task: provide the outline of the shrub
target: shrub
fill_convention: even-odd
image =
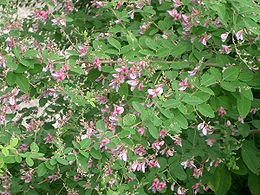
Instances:
[[[2,188],[2,194],[109,194],[151,194],[155,193],[172,194],[214,193],[218,195],[242,193],[249,193],[247,186],[252,194],[259,194],[259,136],[260,122],[258,110],[260,106],[259,91],[259,64],[260,6],[256,1],[236,0],[205,1],[201,0],[162,0],[94,1],[50,0],[23,16],[17,10],[11,0],[5,0],[0,3],[3,5],[0,24],[0,111],[1,146],[0,161]]]

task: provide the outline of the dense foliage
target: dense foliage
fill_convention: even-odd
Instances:
[[[71,195],[82,194],[152,194],[156,193],[169,194],[195,194],[199,193],[223,195],[228,194],[260,194],[260,143],[259,139],[260,131],[260,97],[259,93],[260,85],[260,44],[260,8],[258,0],[130,0],[96,1],[49,0],[40,6],[32,6],[35,10],[25,16],[17,15],[16,3],[9,0],[1,0],[2,8],[0,16],[0,142],[1,194],[67,194]]]

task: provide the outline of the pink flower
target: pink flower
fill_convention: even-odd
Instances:
[[[140,82],[137,80],[128,80],[127,83],[131,86],[130,89],[132,92],[138,84]]]
[[[178,13],[176,9],[172,9],[174,10],[168,11],[168,12],[170,16],[174,18],[174,20],[178,20],[181,19],[182,15],[179,13]]]
[[[218,115],[222,117],[224,117],[226,114],[226,112],[224,108],[222,107],[221,106],[218,110]]]
[[[200,67],[201,66],[199,66],[195,67],[192,71],[188,71],[189,75],[192,77],[196,75]]]
[[[0,54],[0,67],[5,68],[6,68],[6,60],[3,55]]]
[[[182,6],[182,4],[181,0],[173,0],[174,4],[174,7],[177,8],[181,6]]]
[[[226,33],[221,34],[221,38],[222,42],[225,42],[228,37],[229,33],[230,32],[226,32]]]
[[[185,194],[187,190],[184,188],[180,186],[179,188],[178,186],[177,193],[179,195],[185,195]]]
[[[211,37],[211,35],[203,35],[200,40],[201,43],[206,46],[208,41]]]
[[[244,29],[243,31],[243,29],[235,33],[236,39],[239,40],[243,40]]]
[[[87,53],[88,45],[84,44],[82,44],[84,45],[79,47],[79,51],[80,57],[82,57],[86,55]]]
[[[157,187],[157,189],[159,192],[163,190],[166,186],[166,181],[162,181],[164,182],[160,182]]]
[[[159,184],[159,179],[157,178],[155,178],[152,184],[151,189],[153,193],[154,191],[154,194],[157,190],[157,188]]]
[[[140,163],[140,161],[137,166],[137,171],[141,171],[141,172],[145,173],[145,162]]]
[[[93,64],[95,67],[96,68],[100,71],[101,71],[101,62],[99,58],[96,58],[93,63]]]
[[[118,158],[121,160],[125,161],[126,163],[127,159],[128,150],[127,149],[123,150],[123,151],[119,153]]]
[[[143,146],[139,146],[135,149],[135,153],[140,156],[142,156],[146,154],[146,151]]]
[[[163,138],[167,135],[167,132],[165,130],[161,130],[159,133],[160,137]]]
[[[48,16],[49,12],[45,11],[36,11],[35,14],[35,16],[34,16],[37,21],[38,19],[42,21],[44,23],[48,20]]]
[[[179,146],[182,147],[182,138],[181,140],[180,135],[175,135],[173,137],[174,141],[174,145],[175,144]]]
[[[159,86],[154,89],[148,89],[148,91],[147,91],[149,95],[153,98],[157,96],[162,94],[163,93],[163,89],[161,85]]]
[[[174,191],[174,190],[176,183],[174,181],[170,188],[172,190],[170,191]]]
[[[229,54],[232,50],[232,48],[230,46],[222,45],[222,49],[220,50],[222,53]]]
[[[54,79],[55,80],[58,82],[59,82],[63,81],[66,77],[66,73],[64,71],[60,70],[58,71],[57,71],[53,73],[52,72],[52,76]]]
[[[147,163],[149,167],[150,168],[160,168],[160,166],[157,160],[151,160]]]
[[[194,166],[194,161],[192,160],[187,160],[181,163],[181,164],[185,170],[187,167],[191,169],[194,168],[196,168],[195,164]]]
[[[208,139],[206,140],[207,146],[208,144],[211,148],[213,145],[216,141],[215,139],[214,139]]]
[[[228,121],[227,119],[226,123],[226,127],[230,127],[232,125],[229,119]]]
[[[183,81],[179,82],[179,87],[180,85],[179,91],[185,91],[186,89],[189,85],[187,81],[188,81],[188,78],[185,78]]]
[[[47,144],[51,142],[52,142],[53,138],[53,137],[49,132],[47,136],[44,140],[45,140],[45,144]]]
[[[240,115],[238,118],[238,121],[242,124],[244,124],[244,120]]]
[[[124,110],[124,108],[120,106],[114,105],[114,108],[113,115],[118,115],[119,113],[119,115],[123,114]]]
[[[106,139],[101,140],[100,145],[100,149],[103,149],[105,146],[106,145],[111,142],[110,141],[108,138],[104,138]]]
[[[193,177],[197,178],[197,180],[200,176],[201,178],[203,173],[203,168],[198,168],[200,169],[194,168]]]
[[[169,157],[169,156],[172,157],[174,155],[175,151],[174,149],[169,149],[168,151],[167,149],[166,156]]]
[[[157,139],[152,145],[152,148],[157,151],[159,151],[164,144],[164,141],[159,142]]]
[[[143,127],[142,127],[137,130],[140,135],[144,135],[145,131]]]
[[[197,130],[202,130],[202,134],[206,136],[206,135],[211,134],[213,133],[214,129],[212,127],[205,123],[205,120],[204,122],[199,124],[197,128],[199,129]]]
[[[141,91],[143,90],[143,83],[140,83],[138,87],[138,90]]]

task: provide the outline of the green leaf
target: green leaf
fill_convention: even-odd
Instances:
[[[220,84],[221,87],[226,90],[231,92],[235,92],[237,87],[237,85],[233,82],[228,82],[222,81]]]
[[[112,37],[109,37],[108,40],[109,44],[118,49],[119,51],[121,47],[121,43],[119,41]]]
[[[238,76],[240,71],[239,68],[235,67],[231,67],[226,69],[225,69],[223,73],[223,80],[229,81],[233,81],[237,80]]]
[[[159,131],[153,124],[149,123],[145,125],[147,126],[149,132],[154,139],[155,137],[155,139],[159,138]]]
[[[47,173],[47,169],[45,165],[45,163],[43,163],[39,164],[39,166],[37,168],[37,173],[39,177],[43,176]]]
[[[67,160],[63,158],[59,157],[54,158],[58,161],[57,162],[63,165],[68,165],[69,164]]]
[[[157,49],[158,44],[157,44],[155,40],[149,37],[146,37],[145,42],[146,46],[150,48],[151,49],[156,51]]]
[[[124,116],[123,119],[123,124],[126,126],[130,126],[134,124],[136,119],[136,116],[133,114],[128,114]]]
[[[32,167],[34,165],[34,161],[31,159],[33,158],[27,157],[25,160],[28,165],[28,166]]]
[[[170,173],[172,177],[176,178],[182,181],[186,180],[187,178],[187,176],[183,168],[179,162],[177,161],[176,161],[170,165],[169,170]]]
[[[91,144],[91,140],[87,138],[83,139],[81,142],[80,140],[80,145],[81,149],[85,149],[89,147]]]
[[[30,149],[32,152],[37,152],[35,153],[39,152],[39,148],[37,144],[34,142],[32,144],[31,142]]]
[[[213,118],[215,117],[214,111],[213,110],[209,104],[204,103],[196,106],[197,109],[203,116]]]
[[[259,171],[260,161],[258,157],[257,158],[257,153],[258,153],[257,149],[252,141],[245,141],[242,146],[242,148],[241,152],[242,158],[246,165],[249,169],[251,171],[255,174],[259,175]]]
[[[180,42],[178,45],[174,46],[173,47],[171,51],[172,51],[171,54],[173,57],[181,56],[181,55],[187,51],[188,51],[188,46],[187,42]]]
[[[184,102],[190,105],[195,105],[193,106],[198,105],[204,102],[203,101],[203,100],[198,97],[194,96],[195,95],[186,94],[185,95],[182,100]]]
[[[125,83],[121,85],[118,92],[120,96],[125,96],[126,99],[128,95],[129,88],[127,83]]]
[[[253,99],[253,94],[250,87],[246,86],[245,87],[241,87],[241,92],[240,90],[241,95],[245,97],[247,99],[253,101],[254,97]]]
[[[254,174],[250,173],[249,172],[248,181],[248,186],[252,194],[253,195],[259,195],[260,193],[260,177]]]
[[[18,68],[18,64],[13,60],[13,57],[9,56],[7,58],[7,64],[6,62],[7,67],[11,68],[12,70],[16,70]]]
[[[13,86],[15,84],[16,78],[14,73],[12,72],[8,72],[6,76],[6,81],[9,86]]]
[[[106,130],[106,125],[104,121],[102,120],[98,120],[96,124],[96,128],[100,130]]]
[[[141,113],[146,109],[138,102],[132,102],[132,105],[135,110],[140,113]]]
[[[174,119],[173,117],[174,123],[175,121],[178,125],[179,126],[183,129],[187,129],[188,127],[188,122],[185,116],[178,111],[174,112]]]
[[[22,74],[15,74],[16,79],[16,83],[21,90],[22,91],[25,93],[27,93],[29,91],[30,85],[28,79]]]
[[[210,189],[214,191],[216,195],[225,195],[227,193],[231,186],[231,176],[227,169],[223,166],[216,169],[213,176],[212,177],[209,181],[208,186],[209,184]]]
[[[237,108],[239,113],[242,118],[245,118],[248,114],[249,113],[251,108],[251,104],[252,102],[244,97],[245,96],[239,96],[241,97],[237,99]]]
[[[2,152],[4,156],[8,156],[9,154],[9,150],[8,149],[4,147],[3,149],[2,147]]]
[[[90,152],[90,155],[94,158],[98,160],[99,160],[103,157],[102,156],[99,150],[97,150],[93,148],[92,148]]]
[[[238,131],[243,137],[247,137],[249,134],[250,130],[250,126],[246,123],[244,124],[238,123],[237,125]]]
[[[180,103],[181,102],[175,99],[168,99],[170,100],[166,100],[162,105],[164,107],[169,109],[170,108],[177,108]]]
[[[18,146],[17,145],[19,141],[19,139],[17,138],[13,138],[10,140],[10,144],[8,144],[12,147]]]

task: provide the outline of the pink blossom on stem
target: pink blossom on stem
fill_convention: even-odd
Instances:
[[[154,89],[148,89],[148,91],[147,91],[150,97],[154,98],[155,97],[162,94],[163,93],[163,89],[161,85],[158,86]]]
[[[232,49],[231,46],[222,45],[222,48],[220,50],[222,53],[227,54],[231,53]]]
[[[180,135],[175,135],[173,136],[174,144],[175,144],[181,147],[182,147],[182,138],[181,140]]]
[[[53,79],[57,81],[58,82],[59,82],[63,81],[66,77],[66,73],[64,71],[60,70],[58,71],[57,71],[53,73],[52,74]]]
[[[226,123],[226,127],[230,127],[232,125],[230,120],[227,120]]]
[[[199,66],[195,67],[192,71],[188,71],[189,75],[192,77],[196,75],[200,67],[201,66]]]
[[[198,168],[200,169],[194,168],[193,177],[197,178],[197,180],[200,176],[201,178],[203,173],[203,168]]]
[[[218,115],[222,117],[223,117],[227,114],[224,108],[221,106],[218,110]]]
[[[159,133],[159,135],[162,139],[163,138],[167,135],[167,131],[166,131],[162,129]]]
[[[127,161],[127,157],[128,151],[126,148],[125,150],[121,151],[118,156],[119,159],[125,161],[126,162]]]
[[[152,145],[152,148],[157,151],[159,151],[164,144],[165,142],[164,141],[160,141],[160,143],[157,139]]]
[[[148,161],[147,165],[148,163],[149,168],[160,168],[160,166],[157,160],[152,160]]]
[[[106,145],[111,142],[110,141],[108,138],[104,138],[106,139],[101,140],[100,145],[100,149],[103,149],[105,146]]]
[[[206,140],[207,146],[208,144],[211,148],[213,145],[216,141],[216,139],[208,139]]]
[[[86,55],[87,54],[88,46],[87,44],[83,44],[83,45],[79,47],[79,51],[80,57],[82,57]]]
[[[183,5],[181,1],[182,0],[173,0],[174,4],[174,7],[177,8]]]
[[[230,32],[226,32],[226,33],[221,34],[221,38],[222,42],[225,42],[228,37],[229,33]]]
[[[237,40],[241,40],[242,42],[243,38],[244,30],[243,29],[235,33],[236,38]]]
[[[203,35],[200,40],[201,43],[206,46],[208,41],[211,37],[211,35]]]
[[[135,153],[140,156],[142,156],[146,154],[146,151],[144,147],[143,146],[139,146],[135,149]]]
[[[123,114],[124,110],[124,107],[120,106],[114,105],[114,108],[113,115],[119,115]]]
[[[185,91],[188,86],[189,86],[188,82],[188,78],[185,78],[183,81],[179,82],[179,87],[180,85],[179,91]]]
[[[93,64],[95,67],[96,68],[100,71],[101,71],[101,62],[99,58],[96,58],[93,63]]]
[[[138,85],[139,81],[135,79],[136,80],[128,80],[127,82],[130,86],[130,90],[133,91],[137,85]]]
[[[180,13],[178,13],[176,9],[175,9],[168,11],[168,12],[171,17],[173,17],[174,20],[180,20],[182,16]]]
[[[139,127],[141,128],[137,128],[139,129],[137,130],[140,135],[144,135],[145,131],[143,127]]]
[[[187,190],[184,188],[180,186],[179,188],[178,186],[177,193],[179,195],[185,195],[185,194]]]
[[[238,121],[242,124],[244,124],[244,117],[243,119],[240,115],[238,118]]]

